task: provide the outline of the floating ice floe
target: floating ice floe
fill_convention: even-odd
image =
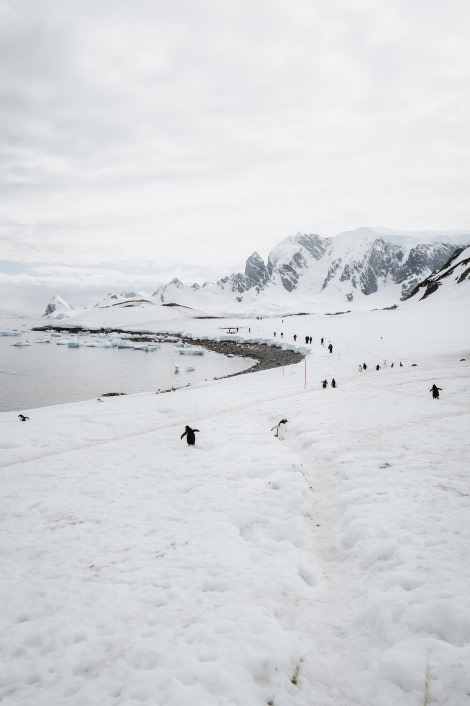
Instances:
[[[139,344],[134,346],[133,346],[135,350],[139,350],[147,352],[153,352],[161,348],[160,344]]]
[[[179,348],[178,351],[181,355],[204,355],[205,350],[201,348],[191,347],[186,347],[182,348]]]

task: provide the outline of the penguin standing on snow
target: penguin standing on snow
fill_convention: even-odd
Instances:
[[[284,440],[285,438],[286,433],[287,429],[286,425],[289,421],[287,419],[283,419],[278,423],[280,424],[275,425],[271,430],[272,432],[275,428],[277,430],[275,436],[277,436],[280,440]]]
[[[197,429],[192,429],[191,427],[187,426],[185,427],[185,431],[181,436],[181,440],[185,436],[187,436],[187,444],[190,445],[195,445],[195,432],[199,432],[199,430]]]

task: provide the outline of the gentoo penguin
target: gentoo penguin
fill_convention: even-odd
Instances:
[[[199,432],[199,430],[197,429],[193,429],[188,426],[185,427],[185,431],[180,437],[182,440],[184,436],[187,436],[187,441],[188,445],[194,445],[195,443],[195,432]]]
[[[22,414],[19,414],[18,416],[22,422],[23,422],[29,419],[30,418]]]
[[[275,425],[271,430],[272,432],[275,428],[277,430],[275,436],[277,436],[280,440],[284,440],[285,438],[286,432],[287,430],[286,425],[289,421],[287,419],[283,419],[278,423],[280,424]]]

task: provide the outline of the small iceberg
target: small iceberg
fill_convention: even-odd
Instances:
[[[178,351],[181,355],[204,355],[205,352],[203,348],[189,347],[185,347],[183,348],[179,348]]]
[[[30,343],[31,342],[19,340],[21,341],[17,341],[10,345],[17,347],[29,346],[32,344]]]

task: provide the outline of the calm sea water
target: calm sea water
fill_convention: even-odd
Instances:
[[[202,356],[192,356],[180,355],[176,346],[170,343],[162,343],[160,349],[153,352],[140,350],[81,346],[77,349],[57,344],[58,338],[52,338],[50,343],[37,342],[43,336],[42,332],[27,331],[19,337],[0,336],[0,411],[23,411],[39,407],[97,398],[107,393],[119,393],[154,392],[175,387],[182,387],[216,377],[220,377],[247,369],[253,362],[242,358],[230,358],[208,351]],[[30,341],[31,345],[19,347],[12,345],[19,340]],[[81,341],[92,341],[94,337],[83,335]],[[174,372],[177,364],[179,372]],[[64,334],[62,338],[71,338]],[[188,370],[192,365],[195,370]]]

